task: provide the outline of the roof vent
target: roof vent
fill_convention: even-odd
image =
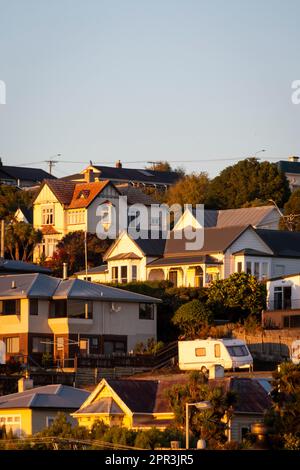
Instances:
[[[11,284],[11,289],[16,289],[16,282],[14,279]]]
[[[299,157],[297,156],[289,156],[288,159],[289,162],[299,162]]]

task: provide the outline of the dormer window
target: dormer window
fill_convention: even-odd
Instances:
[[[88,199],[88,198],[90,195],[90,190],[83,190],[79,191],[77,198],[78,199]]]

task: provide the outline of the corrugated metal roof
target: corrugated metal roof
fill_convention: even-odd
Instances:
[[[299,174],[300,174],[300,162],[281,161],[277,162],[277,164],[280,171],[284,173]]]
[[[25,262],[13,260],[8,260],[1,258],[0,259],[0,272],[2,275],[2,271],[5,274],[9,275],[11,273],[20,272],[20,273],[24,272],[33,273],[41,273],[50,274],[51,270],[42,266],[36,264]]]
[[[57,178],[44,170],[37,168],[21,167],[13,166],[1,165],[1,171],[8,175],[11,179],[23,181],[32,181],[36,183],[40,183],[46,178],[55,180]]]
[[[107,264],[103,264],[105,265],[100,265],[95,267],[89,268],[88,269],[88,274],[96,274],[101,273],[108,272],[108,268]],[[83,270],[82,271],[76,272],[75,275],[85,275],[87,271]]]
[[[120,191],[123,196],[127,196],[127,201],[129,205],[136,204],[143,204],[147,206],[149,206],[152,204],[157,204],[157,201],[151,196],[145,193],[139,189],[129,184],[125,183],[120,185],[116,185],[117,189]]]
[[[271,230],[261,229],[255,229],[256,232],[260,237],[269,247],[273,252],[275,256],[299,258],[300,256],[300,232],[284,231]]]
[[[139,294],[125,290],[73,278],[65,280],[41,274],[23,274],[19,275],[0,276],[0,298],[8,298],[12,297],[17,298],[42,298],[65,299],[73,299],[111,301],[129,302],[156,303],[160,302],[160,300],[152,297]],[[15,288],[12,288],[12,281],[15,281]]]
[[[23,408],[46,408],[69,409],[78,409],[87,398],[90,395],[88,391],[83,390],[63,385],[49,385],[41,387],[37,387],[20,393],[16,393],[8,395],[0,396],[0,409]]]
[[[83,408],[82,408],[76,412],[76,415],[93,413],[97,414],[98,413],[121,414],[125,414],[122,410],[118,405],[113,399],[112,397],[104,397],[99,400],[98,400],[91,404]]]
[[[234,209],[218,210],[204,210],[204,226],[208,228],[211,227],[224,228],[222,227],[251,225],[255,227],[260,226],[268,215],[272,214],[272,222],[277,221],[277,219],[279,223],[280,216],[278,212],[273,205],[267,205],[269,206],[264,206]],[[193,215],[195,215],[195,210],[193,210]]]

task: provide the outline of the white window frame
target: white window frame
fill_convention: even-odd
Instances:
[[[0,413],[0,426],[1,428],[4,424],[7,432],[8,432],[10,428],[9,427],[10,423],[8,423],[8,418],[12,418],[13,419],[12,423],[14,424],[16,423],[15,418],[18,418],[18,422],[19,428],[17,431],[13,431],[13,433],[20,437],[22,430],[22,422],[21,415],[19,414],[13,414],[1,415]],[[4,422],[3,423],[3,418],[6,421]]]
[[[46,416],[46,427],[50,427],[54,420],[55,420],[55,416]]]
[[[51,206],[46,206],[42,207],[42,225],[54,225],[55,221],[55,213],[54,208],[51,204]],[[50,217],[52,218],[52,222],[49,221]]]

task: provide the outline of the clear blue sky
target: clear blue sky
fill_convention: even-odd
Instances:
[[[215,158],[243,158],[263,148],[268,149],[263,158],[286,157],[291,154],[300,154],[300,107],[291,103],[291,82],[300,78],[300,0],[292,0],[92,0],[0,0],[0,77],[7,85],[7,105],[0,105],[0,154],[5,164],[21,164],[43,161],[58,153],[63,154],[59,159],[80,162],[113,162],[117,160],[142,162],[124,166],[142,168],[147,160],[176,160],[175,166],[183,164],[188,171],[207,171],[213,176],[231,161],[206,161]],[[73,164],[61,163],[56,166],[54,173],[60,177],[84,168],[84,163]],[[46,169],[46,164],[35,165]]]

